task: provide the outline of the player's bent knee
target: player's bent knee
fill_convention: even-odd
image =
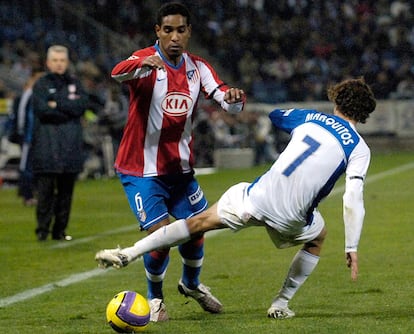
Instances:
[[[304,244],[304,245],[303,249],[312,254],[319,256],[322,246],[326,236],[327,232],[326,228],[324,227],[321,232],[315,239]]]
[[[319,240],[320,240],[321,243],[323,243],[326,237],[327,233],[327,229],[324,227],[321,232],[317,238]]]

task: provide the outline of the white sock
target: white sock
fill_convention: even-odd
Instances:
[[[301,249],[297,253],[293,259],[289,269],[288,274],[283,285],[276,298],[273,300],[272,305],[273,306],[284,308],[287,307],[289,300],[291,299],[313,271],[317,265],[319,260],[319,256],[316,256],[305,251]]]
[[[138,241],[132,247],[124,248],[121,252],[127,256],[129,261],[135,260],[137,258],[141,256],[145,253],[161,248],[172,247],[187,241],[191,239],[189,231],[185,220],[181,219],[174,222],[168,225],[162,227],[149,235]]]

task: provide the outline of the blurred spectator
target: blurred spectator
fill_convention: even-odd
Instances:
[[[194,123],[194,148],[193,148],[195,159],[195,166],[199,168],[202,167],[209,167],[214,165],[214,136],[214,130],[212,126],[209,114],[205,112],[199,112],[196,116]]]
[[[83,169],[83,156],[82,151],[83,143],[81,119],[87,106],[87,95],[78,79],[69,74],[68,70],[70,62],[67,48],[60,45],[53,45],[48,49],[46,61],[48,72],[37,80],[33,88],[33,96],[34,126],[32,146],[33,160],[33,171],[35,176],[38,199],[36,214],[37,221],[36,234],[39,241],[46,240],[50,231],[54,240],[70,240],[73,238],[65,233],[68,225],[74,187],[78,175]],[[48,230],[52,224],[52,231]]]
[[[414,99],[414,74],[410,73],[401,81],[398,84],[395,91],[393,92],[391,96],[392,98],[401,99]]]
[[[119,85],[116,81],[111,81],[107,90],[107,95],[104,107],[100,116],[100,121],[101,125],[106,126],[112,139],[113,149],[113,153],[115,157],[123,135],[123,130],[128,116],[129,102],[128,93],[124,91],[124,86]],[[113,165],[113,161],[111,165]]]
[[[240,77],[239,79],[243,87],[246,87],[246,91],[249,95],[251,93],[253,84],[258,75],[259,71],[260,65],[257,59],[256,59],[251,51],[247,50],[243,55],[238,64],[238,72]]]
[[[35,191],[32,167],[32,151],[31,147],[32,143],[34,117],[33,113],[32,98],[32,89],[37,79],[43,75],[43,72],[38,72],[34,71],[24,86],[22,94],[15,98],[13,105],[14,113],[16,116],[16,127],[17,134],[20,138],[21,152],[19,167],[19,184],[18,193],[23,199],[23,204],[27,206],[33,206],[37,204],[37,200],[35,197]]]
[[[274,128],[269,118],[267,113],[261,112],[255,113],[255,120],[253,133],[254,135],[254,145],[253,145],[255,152],[254,161],[255,165],[272,162],[276,160],[278,155],[275,149],[275,145]]]
[[[211,122],[212,130],[214,134],[214,138],[215,148],[220,148],[241,147],[244,137],[238,130],[237,132],[235,126],[240,124],[237,119],[237,115],[224,112],[220,111],[214,111],[211,115]]]

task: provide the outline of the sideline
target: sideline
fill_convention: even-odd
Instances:
[[[81,282],[90,278],[105,274],[114,268],[102,269],[97,268],[86,272],[74,274],[62,280],[44,285],[37,288],[26,290],[18,294],[0,299],[0,308],[8,306],[37,296],[54,290],[58,288],[64,287]],[[392,169],[367,177],[365,184],[373,183],[390,176],[395,175],[414,168],[414,163],[409,163]],[[137,228],[135,224],[132,226],[128,226],[113,230],[94,236],[73,241],[69,243],[65,243],[65,245],[74,245],[87,242],[103,235],[105,235],[127,231]],[[341,186],[334,189],[328,197],[340,194],[344,192],[344,186]],[[211,231],[206,233],[206,237],[210,237],[222,232],[224,230],[219,230],[217,231]]]

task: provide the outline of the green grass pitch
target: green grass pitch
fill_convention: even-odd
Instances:
[[[165,299],[171,320],[167,323],[151,323],[145,332],[154,334],[243,333],[411,333],[414,327],[414,191],[414,153],[394,153],[390,154],[373,154],[365,191],[366,218],[359,250],[359,281],[352,282],[344,257],[342,211],[342,178],[335,188],[333,194],[321,203],[320,208],[328,227],[328,236],[317,268],[289,305],[296,313],[296,318],[279,321],[266,318],[266,310],[281,284],[291,260],[298,248],[276,250],[262,228],[250,228],[235,234],[229,231],[207,234],[204,266],[201,279],[224,304],[224,314],[214,315],[206,313],[192,300],[186,299],[176,291],[181,269],[181,263],[176,249],[171,250],[171,259],[165,282]],[[50,241],[40,243],[36,241],[34,231],[35,225],[34,208],[23,207],[15,189],[0,189],[0,333],[24,334],[49,333],[115,333],[105,322],[106,303],[120,290],[134,290],[145,295],[146,285],[142,261],[138,261],[121,270],[98,270],[93,258],[96,251],[102,248],[112,248],[118,245],[127,246],[145,235],[138,230],[118,179],[77,182],[68,234],[75,236],[72,242],[62,243]],[[249,169],[223,170],[211,175],[200,175],[198,179],[210,203],[214,202],[227,187],[240,181],[251,181],[269,167],[262,166]]]

